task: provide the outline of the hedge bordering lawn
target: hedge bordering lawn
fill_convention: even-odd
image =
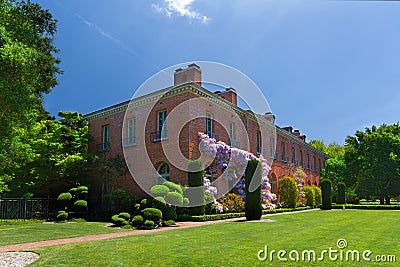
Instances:
[[[239,212],[241,213],[226,213],[222,214],[202,215],[198,216],[182,215],[178,215],[177,221],[189,221],[200,222],[207,221],[220,220],[234,218],[245,217],[245,213],[243,212]],[[296,208],[284,208],[269,210],[263,210],[262,213],[263,215],[270,214],[280,213],[294,211],[298,211],[310,209],[313,207],[298,207]]]
[[[400,210],[400,205],[375,205],[357,204],[347,204],[343,205],[339,204],[334,204],[333,206],[332,204],[332,209],[358,209],[377,210]]]

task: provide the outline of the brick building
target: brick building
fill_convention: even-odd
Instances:
[[[305,183],[319,185],[320,175],[328,156],[306,142],[306,137],[291,127],[279,127],[274,124],[275,116],[269,112],[263,115],[257,114],[239,107],[236,90],[231,87],[221,91],[211,92],[202,86],[201,71],[200,67],[195,64],[191,64],[185,69],[177,69],[174,74],[174,85],[165,89],[159,90],[119,104],[96,111],[86,115],[89,122],[89,129],[95,140],[89,147],[90,151],[98,153],[103,158],[125,157],[127,165],[130,171],[111,181],[101,173],[97,174],[102,185],[102,192],[106,193],[117,187],[123,188],[127,191],[139,195],[146,195],[142,189],[147,190],[162,178],[182,184],[188,184],[186,167],[187,160],[198,159],[201,155],[199,148],[199,131],[204,133],[231,146],[251,152],[255,155],[260,155],[269,160],[272,167],[270,178],[273,193],[277,193],[277,188],[280,177],[292,174],[297,166],[301,166],[307,176]],[[228,188],[228,184],[218,179],[214,181],[217,186]]]

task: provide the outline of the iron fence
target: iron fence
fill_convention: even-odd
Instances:
[[[0,220],[9,219],[48,219],[55,216],[56,210],[56,199],[50,198],[0,198]]]

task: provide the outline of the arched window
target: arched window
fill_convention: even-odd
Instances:
[[[158,174],[164,179],[168,181],[170,181],[170,170],[168,164],[164,163],[163,163],[159,166],[158,170]]]

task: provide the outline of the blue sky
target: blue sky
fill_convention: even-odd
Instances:
[[[307,139],[320,139],[327,143],[335,141],[343,145],[345,137],[366,126],[395,123],[399,122],[400,106],[400,1],[306,1],[266,0],[250,1],[180,0],[112,1],[98,0],[72,1],[42,0],[37,2],[50,11],[59,22],[55,43],[60,50],[61,66],[65,73],[58,78],[60,83],[45,99],[45,106],[54,116],[60,111],[78,111],[84,114],[130,99],[138,87],[154,74],[163,69],[182,62],[213,61],[232,66],[250,77],[264,93],[280,127],[290,125],[307,135]]]

